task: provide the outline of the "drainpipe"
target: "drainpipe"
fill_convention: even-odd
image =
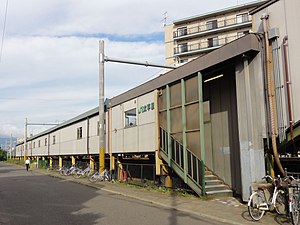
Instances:
[[[286,35],[283,39],[283,48],[284,58],[285,72],[287,92],[288,113],[289,117],[290,135],[290,137],[292,144],[293,149],[292,154],[294,157],[296,154],[296,147],[294,139],[293,124],[292,108],[291,97],[291,89],[290,87],[291,83],[289,77],[288,65],[287,58],[287,48],[288,44],[287,43],[288,38]]]
[[[89,152],[90,146],[90,142],[89,144],[90,140],[90,139],[89,135],[90,137],[89,131],[90,123],[89,119],[90,121],[89,117],[87,117],[87,122],[86,120],[87,123],[86,124],[87,132],[86,130],[87,134],[86,147],[86,152],[89,159],[90,154]]]
[[[275,98],[274,89],[274,85],[272,85],[271,62],[271,58],[269,50],[269,44],[267,28],[267,20],[269,16],[265,14],[264,13],[262,17],[261,18],[263,25],[265,44],[265,52],[266,58],[265,56],[266,69],[266,73],[267,89],[269,104],[270,115],[271,129],[271,137],[272,145],[275,161],[278,167],[280,172],[283,176],[284,170],[281,164],[278,153],[277,149],[276,136],[276,130],[275,111],[275,107],[274,96]]]

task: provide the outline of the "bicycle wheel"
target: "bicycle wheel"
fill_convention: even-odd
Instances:
[[[73,173],[73,177],[76,179],[79,179],[81,177],[81,173],[83,172],[79,171],[76,171],[78,172]]]
[[[250,197],[248,204],[248,211],[250,216],[253,220],[258,221],[262,218],[265,212],[266,211],[262,208],[265,208],[267,205],[264,194],[265,193],[261,190],[257,190],[257,191],[253,193]]]
[[[277,214],[280,215],[286,214],[286,199],[283,191],[279,191],[277,194],[275,201],[275,205],[274,207]]]
[[[299,205],[298,198],[298,193],[295,193],[294,191],[291,201],[291,210],[290,214],[292,222],[293,225],[298,225],[299,217],[299,207],[298,203]]]
[[[88,180],[93,183],[97,181],[99,175],[97,174],[99,173],[97,173],[93,174],[93,175],[88,177]]]
[[[66,172],[67,174],[66,169],[65,170],[64,168],[59,171],[59,172],[61,176],[66,176]]]

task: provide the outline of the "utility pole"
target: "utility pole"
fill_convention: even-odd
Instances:
[[[103,172],[105,168],[105,160],[104,141],[104,40],[100,40],[99,43],[99,128],[98,126],[99,132],[99,172]]]
[[[28,126],[27,122],[27,118],[25,118],[25,127],[24,142],[24,160],[26,160],[27,154],[27,124]]]
[[[139,65],[149,67],[156,67],[161,68],[174,69],[178,67],[162,65],[158,64],[150,63],[147,61],[143,62],[130,60],[127,60],[115,58],[110,58],[104,55],[104,41],[100,39],[99,44],[99,128],[98,126],[99,132],[99,172],[103,172],[105,168],[105,156],[104,145],[105,141],[104,132],[104,119],[105,115],[104,110],[104,63],[107,62],[125,63],[126,64]]]
[[[41,126],[50,125],[59,125],[59,123],[28,123],[28,121],[26,117],[25,120],[25,128],[24,143],[24,159],[25,161],[28,154],[27,149],[27,129],[28,125],[38,126],[43,125]]]
[[[10,158],[11,160],[12,150],[12,135],[11,133],[10,140]]]

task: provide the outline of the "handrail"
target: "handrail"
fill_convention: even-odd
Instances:
[[[198,26],[187,28],[180,28],[176,31],[173,32],[173,37],[175,38],[182,37],[187,35],[194,34],[201,32],[223,28],[239,24],[241,25],[252,21],[251,16],[248,16],[248,18],[245,17],[240,23],[237,18],[227,19],[229,20],[221,20],[216,22],[218,23],[214,24],[212,23],[211,25],[205,24]]]
[[[194,44],[188,45],[182,45],[174,48],[174,54],[178,54],[183,53],[194,51],[211,48],[212,47],[216,47],[224,45],[239,38],[241,36],[236,35],[232,35],[227,37],[222,38],[218,38],[209,40],[204,40]]]
[[[187,148],[186,149],[186,154],[188,162],[189,162],[186,169],[184,163],[184,150],[183,145],[179,142],[171,135],[171,143],[172,149],[168,149],[167,135],[168,137],[167,131],[160,127],[160,132],[161,138],[160,145],[160,149],[163,153],[167,155],[171,154],[171,160],[173,164],[180,168],[182,172],[186,170],[186,175],[190,178],[197,187],[197,188],[202,189],[202,183],[201,170],[201,166],[203,162],[203,161],[196,156],[192,151]],[[183,172],[181,176],[185,176]]]

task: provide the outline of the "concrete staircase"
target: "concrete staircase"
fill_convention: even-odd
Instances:
[[[232,196],[233,195],[233,191],[225,184],[224,183],[218,176],[214,175],[212,171],[211,171],[206,168],[205,175],[205,186],[206,196],[209,198],[228,196]]]

